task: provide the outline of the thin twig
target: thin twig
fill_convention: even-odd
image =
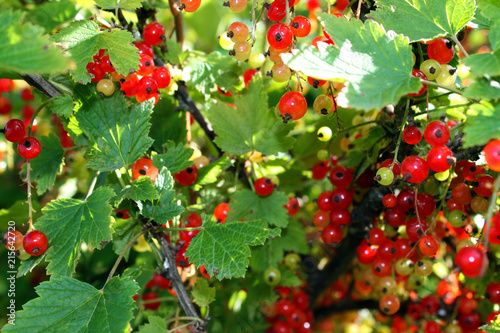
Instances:
[[[500,174],[499,174],[496,179],[494,185],[493,192],[491,196],[490,201],[484,223],[487,224],[485,235],[484,243],[483,244],[485,249],[489,248],[488,247],[490,230],[491,228],[491,221],[494,209],[495,209],[498,196],[498,194],[500,187]]]
[[[421,83],[429,85],[436,86],[441,88],[458,94],[463,96],[463,92],[457,89],[446,86],[432,81],[420,79]]]
[[[407,102],[404,115],[402,121],[402,123],[400,127],[400,132],[396,146],[393,161],[390,167],[391,171],[392,171],[394,166],[398,159],[398,154],[401,143],[403,136],[404,128],[406,124],[409,112],[410,99],[407,99]]]
[[[28,232],[32,230],[33,230],[32,213],[33,209],[32,207],[31,182],[30,174],[31,174],[30,160],[28,159],[26,164],[27,166],[27,199],[28,203],[29,215],[28,223],[29,225]]]
[[[177,42],[181,47],[182,50],[184,38],[183,31],[183,19],[181,11],[179,11],[178,6],[175,0],[169,0],[169,4],[171,12],[174,17],[174,21],[176,36]]]
[[[451,38],[459,47],[465,56],[466,57],[470,56],[469,55],[468,53],[458,39],[457,39],[456,35],[452,35]]]

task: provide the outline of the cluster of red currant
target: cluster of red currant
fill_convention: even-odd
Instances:
[[[159,99],[159,90],[168,87],[171,81],[171,74],[167,67],[161,66],[155,67],[153,46],[158,45],[165,41],[165,27],[157,22],[153,22],[145,26],[143,32],[144,41],[138,41],[134,42],[140,56],[139,70],[127,76],[119,75],[111,64],[109,56],[104,49],[99,50],[98,54],[93,57],[94,62],[87,65],[87,70],[92,79],[91,82],[97,82],[96,90],[106,96],[111,96],[115,90],[115,85],[113,81],[120,81],[120,88],[127,97],[135,97],[137,102],[141,103],[154,97],[156,105]],[[105,77],[110,74],[110,79]]]
[[[312,331],[313,314],[309,306],[309,294],[299,288],[276,287],[276,290],[280,296],[278,300],[264,307],[263,311],[266,316],[266,321],[272,325],[268,330],[268,332],[279,333],[289,333],[293,332],[298,333],[307,333]]]
[[[16,230],[17,231],[10,231],[5,234],[3,241],[4,244],[9,251],[15,251],[18,258],[22,260],[26,260],[31,256],[38,256],[43,254],[46,250],[48,246],[48,240],[46,236],[43,232],[37,230],[33,230],[24,235],[20,232]]]

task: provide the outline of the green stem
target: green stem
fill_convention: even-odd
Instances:
[[[95,187],[97,180],[98,177],[100,173],[100,171],[96,171],[96,173],[89,188],[89,190],[85,199],[86,202],[87,200],[92,193]]]
[[[149,304],[153,303],[160,302],[168,301],[177,302],[177,299],[171,296],[169,297],[160,297],[155,299],[145,300],[141,301],[141,304]]]
[[[52,98],[51,98],[40,104],[38,108],[35,111],[32,117],[31,118],[28,128],[27,136],[30,137],[32,132],[32,128],[34,121],[36,117],[39,113],[46,105],[52,101]]]
[[[141,232],[134,236],[124,248],[115,262],[103,287],[104,290],[104,288],[113,276],[119,264],[124,256],[126,252],[140,237],[142,235],[148,230],[144,228]]]
[[[500,187],[500,173],[499,173],[495,181],[493,191],[485,218],[485,225],[487,225],[485,235],[484,244],[483,244],[485,249],[489,248],[488,247],[490,230],[491,228],[491,221],[494,209],[495,209],[498,196],[498,194]]]
[[[177,317],[177,316],[175,317],[170,319],[166,321],[166,325],[167,324],[171,322],[178,321],[182,321],[186,320],[191,321],[196,321],[203,322],[203,320],[197,317],[183,316]]]
[[[371,123],[376,123],[377,121],[378,120],[373,120],[371,121],[363,122],[363,123],[346,128],[339,131],[338,131],[337,135],[344,132],[349,131],[352,129],[364,126]]]
[[[392,171],[395,164],[397,162],[398,154],[401,142],[402,141],[404,128],[406,124],[409,112],[410,99],[408,97],[406,106],[405,111],[400,128],[400,132],[397,143],[394,155],[393,161],[390,167],[391,171]]]
[[[449,91],[459,94],[463,96],[463,92],[460,91],[460,90],[443,85],[432,81],[420,79],[421,83],[429,85],[436,86]]]
[[[469,55],[468,53],[460,42],[457,38],[456,35],[452,35],[451,38],[459,47],[465,56],[468,57]]]
[[[417,45],[419,56],[420,65],[424,60],[423,53],[421,45],[421,43],[417,42]]]
[[[179,228],[171,227],[167,227],[165,228],[160,228],[163,230],[168,232],[171,231],[191,231],[202,230],[202,227],[186,228]]]
[[[52,80],[48,80],[48,82],[52,84],[53,86],[67,94],[71,96],[73,96],[73,92],[65,86],[59,83]]]
[[[467,107],[474,103],[471,102],[470,103],[466,103],[462,104],[452,105],[444,107],[442,107],[427,111],[414,114],[417,116],[433,112],[436,112],[444,110],[456,108],[463,107]]]
[[[32,229],[33,231],[32,212],[33,208],[32,207],[31,181],[30,172],[31,174],[30,160],[28,159],[26,164],[27,166],[27,197],[29,213],[29,217],[28,221],[29,227],[28,231],[29,233]]]

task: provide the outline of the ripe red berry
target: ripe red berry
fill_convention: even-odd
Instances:
[[[428,45],[427,51],[429,58],[437,61],[441,64],[446,64],[452,60],[455,52],[453,45],[450,40],[444,39],[437,39]]]
[[[42,231],[34,230],[25,235],[23,242],[23,246],[25,251],[29,254],[34,256],[38,256],[44,253],[48,246],[48,241],[46,236]]]
[[[385,207],[390,208],[394,207],[397,203],[397,199],[395,195],[391,193],[385,195],[382,202],[384,206]]]
[[[159,298],[157,293],[153,292],[147,292],[149,293],[145,293],[142,298],[142,301],[147,301],[154,300],[158,298]],[[144,304],[144,308],[147,309],[154,311],[155,311],[160,307],[161,303],[159,302],[154,302],[150,303],[146,303]]]
[[[112,65],[110,60],[109,55],[105,55],[100,61],[100,65],[102,70],[103,70],[107,73],[112,73],[116,71]]]
[[[289,120],[297,120],[302,118],[305,114],[307,110],[307,102],[303,96],[298,92],[291,91],[284,94],[281,98],[278,106],[280,113],[283,117],[283,121],[286,123]]]
[[[470,278],[474,278],[482,276],[486,268],[487,264],[487,259],[485,253],[481,250],[474,247],[464,247],[458,251],[455,256],[455,264],[460,268],[462,272],[465,276]]]
[[[247,88],[249,83],[255,75],[256,74],[259,72],[257,69],[248,69],[244,72],[243,77],[246,89]]]
[[[171,284],[170,283],[167,279],[160,275],[155,273],[151,279],[146,285],[146,289],[150,289],[154,287],[157,287],[161,289],[167,289],[171,288]]]
[[[279,22],[272,25],[269,29],[267,33],[267,40],[271,46],[277,49],[285,49],[292,43],[293,37],[292,31],[290,29],[287,25],[281,22]]]
[[[202,224],[202,219],[199,214],[194,213],[189,214],[186,219],[185,226],[187,228],[191,228],[200,227]]]
[[[450,137],[449,128],[445,123],[438,121],[433,121],[427,125],[424,131],[424,137],[427,143],[432,146],[441,146],[446,144]]]
[[[33,137],[26,137],[20,141],[19,142],[17,148],[18,152],[23,158],[28,159],[32,159],[38,156],[41,150],[41,145],[39,141],[35,138]]]
[[[142,76],[147,76],[152,74],[154,70],[154,62],[153,58],[148,55],[142,54],[140,57],[139,69],[137,73],[137,75]]]
[[[189,186],[193,185],[196,181],[198,177],[198,170],[194,164],[178,173],[174,174],[176,181],[180,184],[184,186]]]
[[[6,97],[0,95],[0,114],[4,115],[10,113],[12,108],[12,105],[9,99]]]
[[[456,159],[453,157],[453,153],[448,147],[444,146],[436,146],[429,151],[427,155],[427,163],[430,169],[436,172],[443,172],[449,169],[454,163]]]
[[[260,196],[266,196],[270,195],[273,191],[274,189],[274,185],[270,179],[265,177],[264,177],[257,179],[254,184],[255,192]]]
[[[139,86],[136,96],[137,102],[141,103],[152,98],[156,98],[158,94],[158,86],[155,80],[149,76],[145,76],[140,80],[138,84]]]
[[[25,88],[21,90],[20,95],[21,99],[24,101],[32,101],[35,97],[35,95],[33,95],[31,89],[29,88]]]
[[[289,215],[291,216],[295,216],[298,212],[300,207],[297,198],[293,197],[289,197],[288,199],[288,203],[283,206],[287,209]]]
[[[224,223],[225,223],[226,217],[227,217],[227,213],[230,211],[228,203],[222,203],[218,205],[217,205],[215,209],[214,210],[214,217],[216,218],[217,222]]]
[[[412,183],[420,183],[426,179],[429,173],[429,168],[425,160],[417,156],[407,156],[403,162],[401,166],[401,171],[404,178],[408,181]]]
[[[412,69],[412,76],[423,79],[423,80],[427,80],[427,78],[425,74],[421,71],[417,69]],[[427,89],[427,84],[422,84],[422,85],[421,89],[417,92],[408,94],[408,96],[413,97],[419,96],[423,94]]]
[[[331,224],[328,224],[323,230],[321,236],[323,240],[326,244],[330,244],[335,245],[341,242],[343,238],[343,234],[342,230],[339,226]]]
[[[26,133],[26,129],[25,125],[23,121],[18,119],[11,119],[6,123],[4,131],[5,137],[8,141],[13,142],[17,142],[23,139]]]
[[[151,159],[147,158],[141,158],[135,162],[132,168],[133,180],[135,180],[142,176],[146,176],[150,178],[154,181],[157,178],[158,174],[158,170],[157,168],[153,166],[153,163]]]
[[[154,56],[154,52],[152,46],[143,41],[137,41],[133,43],[138,49],[138,52],[140,55],[144,54],[150,56],[152,59]]]
[[[351,185],[352,181],[353,181],[354,177],[352,173],[347,167],[340,165],[338,165],[331,170],[330,176],[330,180],[333,185],[337,187],[346,187],[350,185]]]
[[[494,171],[500,171],[500,140],[492,140],[484,147],[483,151],[485,155],[486,163],[489,168]]]
[[[291,22],[290,26],[293,34],[298,37],[304,37],[308,35],[310,33],[311,29],[311,25],[310,20],[303,16],[296,16]]]
[[[165,35],[165,29],[163,25],[157,22],[152,22],[144,27],[143,33],[143,37],[145,42],[150,45],[158,45],[162,43],[162,42],[166,40]]]
[[[412,145],[416,144],[420,142],[422,138],[422,134],[420,130],[416,127],[412,126],[408,126],[404,129],[403,134],[403,140],[407,143],[411,145]]]
[[[312,175],[313,179],[320,180],[324,179],[330,170],[331,168],[326,161],[323,161],[313,165],[312,170]]]
[[[495,181],[493,177],[489,175],[485,174],[480,176],[479,176],[474,180],[473,184],[473,188],[476,194],[483,197],[488,197],[492,195],[493,194],[494,182]]]
[[[338,226],[343,229],[348,225],[350,224],[351,220],[351,216],[350,212],[346,209],[342,210],[335,210],[331,211],[330,216],[330,223]]]
[[[485,296],[491,303],[496,304],[500,303],[500,282],[495,281],[490,283],[487,287],[485,292]]]
[[[88,63],[86,66],[86,68],[90,77],[92,82],[97,82],[103,79],[106,74],[104,70],[101,68],[100,64],[94,63]]]
[[[317,200],[318,208],[323,211],[330,211],[332,210],[331,197],[332,192],[330,191],[323,191],[319,196]]]
[[[286,14],[286,3],[283,1],[275,0],[277,1],[273,1],[269,6],[269,8],[267,11],[267,15],[270,21],[275,22],[280,21],[285,18]]]
[[[377,250],[368,243],[366,239],[363,239],[363,240],[357,248],[356,253],[359,261],[363,264],[369,264],[373,262],[377,253]]]
[[[331,203],[333,210],[347,210],[350,206],[352,204],[353,198],[352,193],[348,190],[344,188],[338,188],[332,191],[331,199]]]
[[[120,81],[121,86],[120,90],[122,90],[123,91],[125,96],[130,97],[135,96],[137,93],[139,89],[139,79],[136,74],[132,74]]]

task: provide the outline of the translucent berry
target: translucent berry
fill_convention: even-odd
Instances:
[[[157,22],[153,22],[148,24],[144,27],[143,33],[143,37],[145,42],[150,45],[158,45],[162,43],[162,42],[166,40],[165,33],[165,27],[161,24]]]

